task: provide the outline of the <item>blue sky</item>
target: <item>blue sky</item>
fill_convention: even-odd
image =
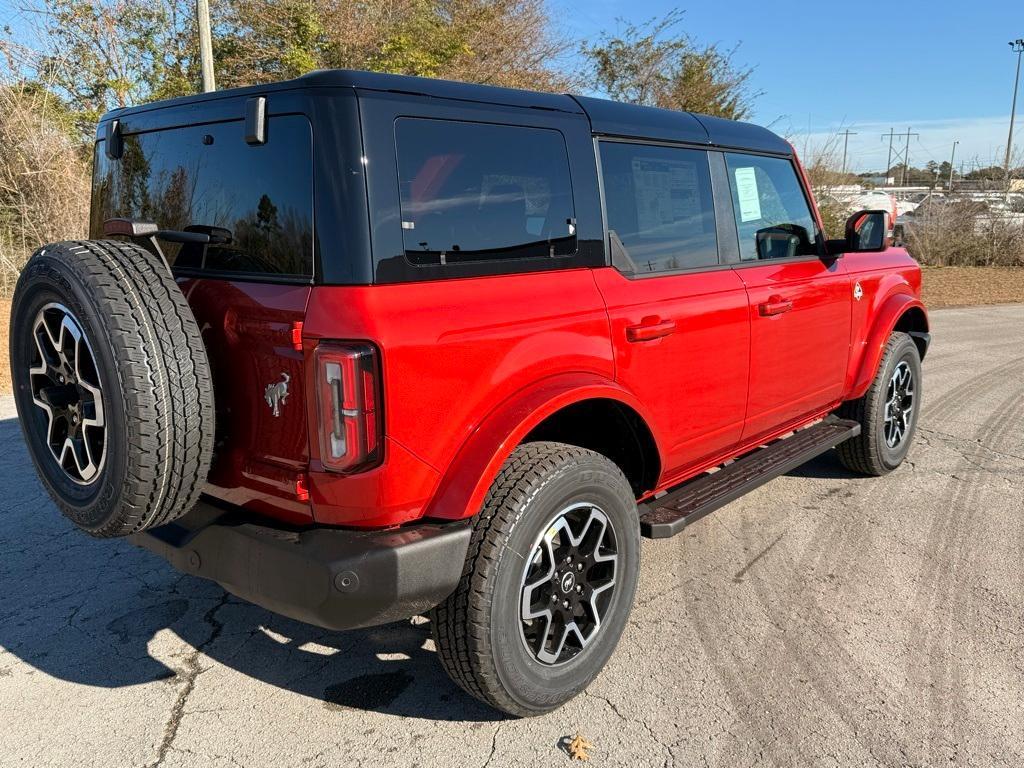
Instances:
[[[831,131],[848,128],[859,135],[850,137],[850,165],[857,170],[881,169],[886,163],[889,142],[878,134],[910,128],[921,136],[910,140],[910,161],[915,165],[949,159],[953,141],[959,140],[956,162],[1003,163],[1016,58],[1006,41],[1024,37],[1024,0],[976,0],[972,3],[910,0],[878,2],[767,0],[728,0],[682,3],[665,0],[548,0],[554,14],[580,38],[596,36],[602,29],[614,29],[617,17],[636,22],[662,16],[676,6],[685,11],[682,28],[701,43],[741,44],[735,61],[755,68],[751,84],[764,94],[756,100],[754,120],[790,137],[800,150],[803,143],[819,146]],[[1017,153],[1024,153],[1024,82],[1018,100],[1015,145]]]
[[[954,140],[959,140],[955,164],[1002,164],[1006,141],[1015,59],[1006,41],[1024,37],[1024,0],[975,0],[969,4],[950,0],[891,0],[877,3],[866,0],[702,0],[689,3],[657,0],[547,0],[554,20],[578,40],[596,37],[602,30],[615,30],[618,17],[637,23],[666,14],[677,7],[685,12],[681,27],[701,43],[718,43],[727,48],[740,44],[736,62],[754,68],[752,87],[764,93],[756,100],[754,119],[791,139],[803,155],[824,144],[835,131],[848,129],[859,134],[849,138],[849,168],[856,170],[881,170],[887,161],[888,141],[879,135],[893,129],[920,133],[910,143],[910,162],[917,166],[949,159]],[[0,0],[0,22],[18,26],[23,21],[18,0]],[[1024,86],[1022,82],[1014,150],[1024,164]]]

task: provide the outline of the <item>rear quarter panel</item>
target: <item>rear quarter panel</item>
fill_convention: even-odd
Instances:
[[[303,327],[307,350],[323,339],[369,339],[379,347],[382,357],[386,442],[383,468],[347,477],[320,471],[316,441],[312,440],[311,489],[315,518],[320,522],[374,524],[393,524],[418,517],[460,448],[490,413],[519,391],[543,379],[565,373],[588,373],[612,381],[613,359],[605,308],[589,269],[365,287],[314,287]],[[311,435],[319,427],[311,418]]]

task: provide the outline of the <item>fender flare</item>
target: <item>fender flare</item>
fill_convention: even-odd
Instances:
[[[852,361],[854,374],[846,398],[851,400],[862,397],[869,387],[875,376],[887,342],[900,320],[911,309],[919,309],[924,315],[927,324],[927,312],[922,302],[913,295],[901,292],[891,295],[885,299],[875,317],[875,321],[861,346],[859,364],[856,359]]]
[[[635,410],[650,428],[652,422],[642,404],[632,395],[615,382],[598,374],[579,372],[551,376],[521,390],[493,409],[471,433],[445,471],[436,491],[425,509],[424,518],[456,520],[472,517],[481,507],[489,489],[504,463],[515,448],[542,421],[559,410],[574,403],[597,398],[615,400]],[[652,432],[661,454],[661,442],[652,428]]]

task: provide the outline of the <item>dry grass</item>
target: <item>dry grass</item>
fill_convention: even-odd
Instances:
[[[4,393],[8,393],[12,391],[12,383],[10,371],[8,352],[8,325],[11,308],[11,301],[0,298],[0,394]]]
[[[1018,267],[923,267],[923,301],[929,309],[949,307],[998,304],[1005,303],[1024,303],[1024,268]]]
[[[924,204],[915,212],[913,223],[906,231],[906,248],[921,265],[956,267],[1024,267],[1024,227],[1018,217],[989,213],[983,203],[966,201],[939,205]]]
[[[90,161],[87,150],[62,126],[56,100],[45,91],[18,86],[8,86],[0,82],[0,296],[9,296],[13,290],[19,271],[34,249],[44,243],[84,237],[88,218],[90,193]]]

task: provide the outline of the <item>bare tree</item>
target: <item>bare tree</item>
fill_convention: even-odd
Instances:
[[[89,207],[89,160],[73,130],[69,130],[70,119],[60,101],[43,87],[0,83],[0,230],[0,295],[10,295],[18,274],[29,254],[39,245],[57,240],[84,237]]]

